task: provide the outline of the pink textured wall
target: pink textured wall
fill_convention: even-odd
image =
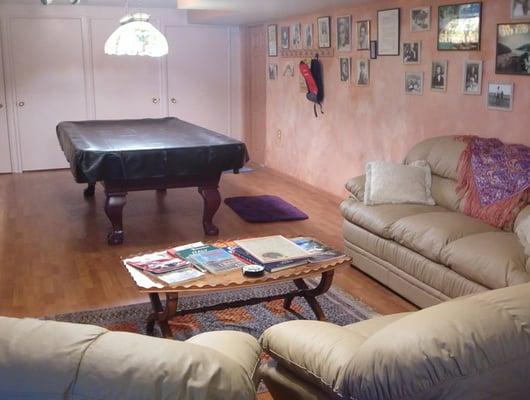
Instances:
[[[315,119],[311,105],[299,90],[298,76],[287,78],[281,76],[286,61],[298,64],[299,60],[276,57],[267,58],[267,62],[280,64],[278,81],[267,81],[265,93],[251,91],[251,97],[266,96],[265,165],[337,195],[342,195],[344,182],[349,178],[363,172],[365,161],[379,159],[401,160],[409,148],[422,139],[445,134],[474,134],[501,138],[506,141],[530,144],[530,76],[494,75],[496,23],[510,22],[509,0],[483,0],[481,52],[440,52],[436,50],[437,22],[437,9],[439,4],[455,4],[454,0],[437,1],[413,0],[381,0],[365,4],[282,21],[273,21],[280,26],[299,22],[316,24],[317,15],[332,15],[332,33],[335,30],[335,16],[352,14],[352,21],[371,19],[372,39],[376,39],[377,27],[377,10],[401,7],[401,41],[422,40],[422,59],[420,65],[403,65],[401,57],[381,57],[370,61],[370,87],[362,87],[339,83],[338,62],[339,54],[351,56],[353,66],[357,58],[369,58],[369,51],[354,51],[350,53],[335,53],[335,57],[323,58],[325,94],[324,114]],[[486,104],[487,81],[514,82],[515,99],[512,113],[488,110]],[[462,95],[463,62],[467,59],[480,59],[484,61],[482,96]],[[429,86],[430,63],[432,59],[449,60],[448,87],[445,93],[431,92]],[[411,34],[409,26],[410,7],[428,5],[432,7],[431,31]],[[404,94],[404,75],[407,70],[424,72],[425,83],[423,96],[413,96]],[[264,74],[265,66],[253,64],[251,74],[256,77]],[[254,108],[252,117],[262,118],[262,113]],[[250,51],[266,51],[258,46]],[[277,134],[279,129],[281,133],[281,140]]]

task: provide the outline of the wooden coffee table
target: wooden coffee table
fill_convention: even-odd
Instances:
[[[147,319],[147,334],[152,335],[154,331],[154,324],[158,323],[164,337],[171,338],[172,336],[168,321],[174,317],[182,315],[251,305],[280,299],[284,299],[283,307],[289,310],[294,297],[303,297],[308,303],[318,320],[326,320],[324,313],[317,300],[317,296],[324,294],[330,288],[336,268],[351,261],[349,257],[344,256],[327,261],[295,267],[271,273],[266,273],[259,277],[247,277],[238,269],[220,275],[206,274],[200,279],[184,283],[178,286],[158,288],[139,288],[140,292],[148,293],[154,311]],[[293,281],[297,289],[286,293],[256,298],[256,297],[192,309],[178,310],[178,296],[200,294],[229,290],[249,288],[266,285],[276,284],[289,281]],[[321,275],[320,282],[313,288],[306,285],[305,278]],[[166,297],[165,307],[160,298],[161,295]]]

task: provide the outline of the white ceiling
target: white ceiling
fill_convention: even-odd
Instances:
[[[376,0],[129,0],[130,7],[179,9],[188,10],[188,18],[190,23],[245,25],[252,25],[294,16],[314,13],[342,6],[363,3]],[[124,7],[127,0],[81,0],[79,4],[89,6],[105,6]],[[40,0],[0,0],[0,4],[31,4],[40,5]],[[53,4],[61,5],[68,4],[70,0],[53,0]]]

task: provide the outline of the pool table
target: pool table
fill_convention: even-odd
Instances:
[[[96,183],[101,182],[106,194],[105,211],[112,225],[112,229],[107,238],[110,245],[123,244],[124,234],[122,213],[126,200],[127,193],[131,191],[152,190],[164,191],[170,188],[197,187],[204,201],[203,228],[206,235],[217,235],[219,231],[213,222],[213,217],[220,205],[219,183],[222,171],[233,170],[236,174],[249,159],[245,143],[175,118],[154,119],[62,122],[57,125],[57,136],[76,182],[88,184],[83,194],[87,198],[94,196]]]

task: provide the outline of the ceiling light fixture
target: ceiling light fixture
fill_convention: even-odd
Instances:
[[[161,57],[168,54],[168,43],[164,35],[149,22],[150,15],[143,13],[139,13],[129,14],[129,2],[127,0],[126,5],[126,14],[120,21],[120,26],[110,35],[105,44],[104,50],[105,54],[112,55],[147,56],[154,57]]]

